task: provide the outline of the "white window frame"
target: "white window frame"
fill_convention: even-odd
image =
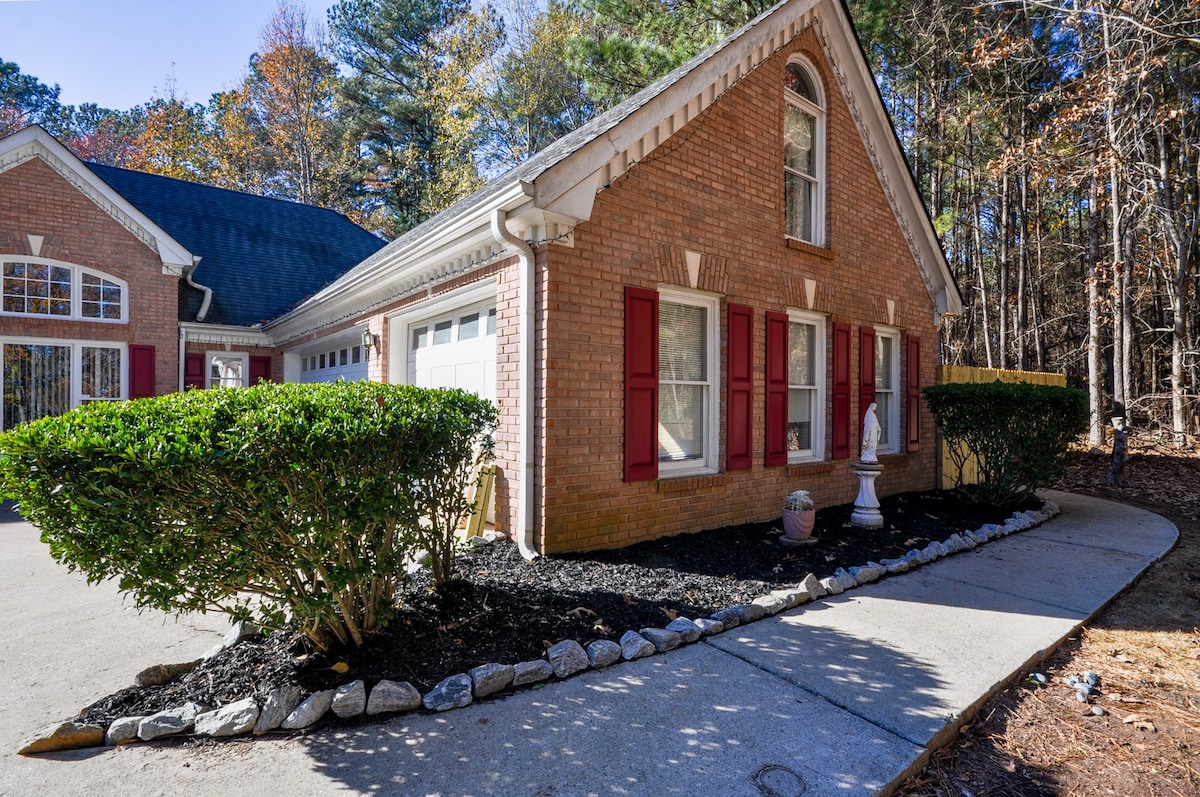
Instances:
[[[826,326],[827,320],[824,315],[788,308],[788,355],[791,350],[791,324],[807,324],[815,327],[813,346],[814,378],[815,386],[805,388],[813,391],[811,430],[810,435],[811,448],[806,451],[793,451],[787,447],[789,464],[821,461],[825,461],[826,391],[827,372],[826,367]],[[789,419],[791,392],[795,388],[790,382],[790,367],[789,369],[788,401],[789,405]]]
[[[71,272],[70,302],[71,310],[70,315],[57,315],[9,311],[4,310],[3,295],[0,296],[0,316],[34,319],[81,321],[90,323],[109,324],[129,324],[129,291],[127,282],[107,273],[68,262],[49,258],[11,254],[1,254],[0,258],[0,295],[3,290],[3,266],[8,263],[17,263],[41,265],[66,269]],[[121,290],[120,307],[120,319],[87,317],[82,314],[83,303],[82,296],[83,290],[82,279],[85,274],[116,284]]]
[[[222,350],[218,351],[206,351],[205,356],[205,382],[206,388],[221,387],[225,385],[215,384],[212,375],[212,368],[214,357],[220,357],[226,359],[240,359],[242,379],[240,385],[231,385],[227,387],[246,387],[250,378],[249,371],[249,357],[248,352],[227,351]]]
[[[128,397],[129,375],[130,364],[127,344],[119,341],[80,339],[67,339],[6,336],[0,338],[0,397],[5,396],[3,353],[3,345],[24,345],[70,347],[70,410],[90,401],[111,401],[124,400]],[[120,395],[96,399],[82,394],[82,364],[84,348],[106,348],[120,350]],[[0,406],[0,431],[4,431],[4,408]]]
[[[814,184],[811,208],[812,218],[812,240],[791,235],[787,231],[789,227],[787,216],[786,187],[787,174],[794,174],[806,180],[810,177],[787,167],[785,154],[784,173],[785,220],[784,225],[786,237],[821,247],[825,246],[826,145],[826,118],[824,89],[818,73],[809,60],[797,54],[789,59],[787,66],[797,65],[807,72],[809,81],[818,95],[817,104],[803,97],[785,85],[784,92],[785,103],[815,117],[813,150],[814,168],[811,178]],[[786,150],[786,108],[784,120],[784,137]]]
[[[698,460],[678,461],[659,460],[659,478],[675,478],[719,473],[720,411],[721,360],[720,356],[721,306],[720,297],[716,295],[684,290],[669,286],[658,286],[658,294],[660,311],[663,302],[700,307],[707,311],[706,370],[706,380],[698,383],[705,387],[703,429],[700,437],[703,447],[702,455]],[[659,391],[661,396],[663,384],[660,374]]]
[[[877,405],[881,394],[890,395],[886,412],[879,412],[877,407],[877,417],[887,435],[887,439],[881,438],[877,448],[878,453],[897,453],[901,451],[899,437],[899,429],[900,418],[899,411],[901,399],[900,388],[900,353],[901,335],[898,329],[887,327],[875,327],[876,388],[875,393]],[[883,347],[880,343],[885,340],[891,340],[890,372],[892,379],[892,384],[881,389],[880,380],[880,371],[878,365]]]

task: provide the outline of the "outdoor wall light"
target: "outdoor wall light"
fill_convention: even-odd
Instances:
[[[365,330],[362,334],[361,342],[367,356],[370,356],[371,349],[378,346],[378,337],[369,330]]]

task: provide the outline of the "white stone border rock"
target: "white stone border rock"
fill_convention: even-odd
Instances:
[[[1047,499],[1040,510],[1016,512],[1003,525],[989,524],[977,530],[958,533],[901,557],[843,569],[822,580],[810,573],[797,586],[775,590],[748,603],[716,611],[710,617],[693,620],[679,616],[665,627],[625,631],[618,642],[597,639],[585,648],[572,639],[559,642],[547,651],[547,657],[513,665],[486,664],[446,678],[423,697],[410,683],[382,680],[368,693],[362,680],[302,697],[297,686],[284,687],[271,695],[261,708],[251,697],[213,709],[191,703],[147,717],[122,717],[105,728],[66,722],[48,728],[25,741],[18,753],[25,755],[67,749],[123,744],[181,734],[219,737],[251,733],[258,735],[279,728],[287,730],[307,730],[331,713],[344,719],[362,716],[407,712],[422,707],[434,713],[461,707],[506,688],[538,684],[554,676],[562,680],[584,671],[665,652],[715,634],[890,575],[899,574],[987,542],[1040,524],[1061,513],[1057,504]],[[220,648],[231,647],[258,631],[238,624],[226,637]],[[220,651],[215,647],[205,659]]]

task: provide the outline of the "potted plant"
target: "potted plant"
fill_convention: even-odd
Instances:
[[[807,490],[796,490],[788,495],[785,501],[783,511],[783,523],[786,536],[791,539],[802,540],[809,538],[813,530],[815,519],[815,504]]]

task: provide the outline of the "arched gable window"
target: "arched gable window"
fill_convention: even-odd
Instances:
[[[127,283],[102,272],[59,261],[23,255],[0,255],[0,314],[121,323],[127,321]]]
[[[785,161],[784,165],[786,229],[787,236],[820,246],[824,245],[824,218],[825,104],[820,82],[810,63],[795,55],[788,63],[785,70]]]

